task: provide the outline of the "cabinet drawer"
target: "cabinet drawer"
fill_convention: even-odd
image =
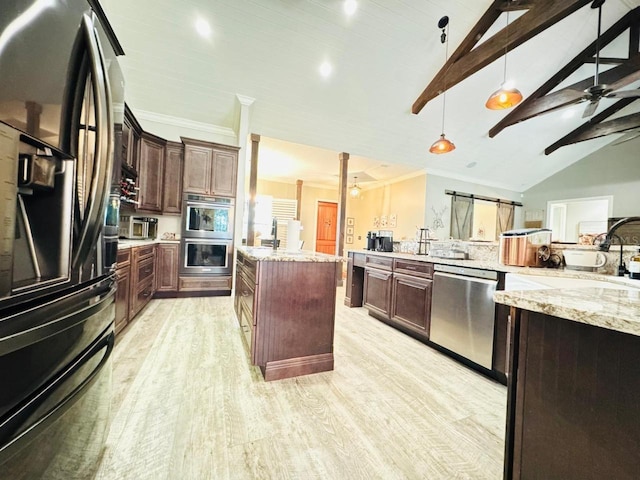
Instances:
[[[353,265],[357,267],[364,267],[366,263],[366,255],[362,253],[353,253]]]
[[[248,349],[253,364],[252,346],[253,328],[253,318],[251,314],[241,305],[240,312],[239,321],[241,330],[244,338],[247,344]]]
[[[155,262],[153,257],[149,257],[139,261],[137,271],[137,281],[142,282],[154,275],[155,266]]]
[[[250,316],[253,316],[253,307],[255,295],[255,286],[248,278],[243,275],[239,276],[240,284],[235,286],[239,291],[240,296],[240,300],[244,308],[246,309]]]
[[[251,282],[256,283],[257,262],[253,260],[249,259],[245,257],[244,260],[244,270],[247,275],[251,280]]]
[[[368,267],[375,268],[392,271],[393,267],[393,257],[386,257],[370,255],[365,255],[365,266]]]
[[[125,248],[123,249],[118,249],[117,254],[117,267],[115,268],[121,268],[130,265],[131,259],[131,248]]]
[[[418,276],[426,278],[432,278],[433,274],[433,264],[429,263],[402,259],[397,259],[397,257],[394,261],[394,272],[403,273],[405,274]]]
[[[132,316],[134,316],[151,300],[153,293],[153,278],[151,278],[146,281],[141,283],[138,287],[138,290],[135,294],[133,301],[133,309]]]
[[[149,246],[144,246],[136,247],[135,250],[136,257],[139,259],[149,256],[154,254],[155,245],[147,245]]]
[[[229,290],[231,289],[232,281],[232,276],[220,276],[216,277],[179,277],[179,291],[206,291]]]

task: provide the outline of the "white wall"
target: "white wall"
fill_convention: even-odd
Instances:
[[[449,239],[450,231],[451,203],[451,196],[444,194],[446,190],[461,192],[489,197],[521,202],[521,194],[518,192],[466,182],[464,181],[428,174],[426,182],[426,193],[425,226],[431,229],[433,235],[440,239]],[[524,213],[522,207],[516,207],[514,217],[514,228],[521,228],[523,225]],[[442,228],[435,228],[436,215],[440,216],[444,225]]]

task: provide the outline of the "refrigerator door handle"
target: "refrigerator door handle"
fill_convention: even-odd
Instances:
[[[87,389],[94,383],[98,375],[109,359],[115,342],[115,332],[110,332],[91,347],[80,357],[66,367],[53,381],[36,392],[22,404],[20,408],[0,424],[0,465],[33,439],[59,418],[79,400]],[[70,380],[76,375],[81,368],[95,356],[99,354],[103,349],[102,356],[99,362],[88,375],[63,398],[50,407],[45,406],[51,397]],[[35,414],[44,407],[46,409],[28,428],[12,438],[12,433],[27,421],[29,417]]]
[[[85,14],[82,21],[82,30],[90,61],[91,75],[94,80],[92,86],[95,99],[96,125],[96,153],[94,174],[91,180],[91,188],[87,204],[86,214],[80,230],[78,246],[74,253],[72,265],[74,269],[81,265],[96,242],[101,229],[107,203],[113,160],[113,127],[111,105],[111,94],[104,63],[104,57],[94,25],[98,20]]]

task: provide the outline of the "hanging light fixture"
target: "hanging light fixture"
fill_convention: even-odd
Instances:
[[[485,105],[487,109],[498,110],[510,108],[521,102],[523,98],[522,93],[517,88],[511,87],[507,87],[506,83],[507,71],[508,36],[509,18],[509,12],[507,9],[506,16],[506,24],[505,32],[506,36],[505,45],[504,64],[503,81],[499,89],[492,93]]]
[[[446,139],[444,131],[446,96],[446,69],[443,76],[443,81],[444,87],[442,95],[443,96],[442,117],[442,132],[440,138],[430,146],[429,152],[435,154],[441,154],[453,151],[456,147],[450,140]],[[445,43],[445,66],[448,59],[448,37],[447,35],[448,31],[449,17],[445,16],[438,21],[438,28],[442,29],[441,38],[440,36],[441,43]]]
[[[358,198],[360,195],[361,189],[362,188],[357,185],[357,176],[354,176],[354,183],[352,187],[350,188],[349,193],[352,198]]]

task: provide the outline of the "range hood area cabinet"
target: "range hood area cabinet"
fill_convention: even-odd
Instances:
[[[236,197],[236,189],[238,158],[238,147],[208,142],[182,137],[181,139],[185,146],[184,155],[184,180],[183,189],[184,193],[191,193],[200,195],[232,197]]]

